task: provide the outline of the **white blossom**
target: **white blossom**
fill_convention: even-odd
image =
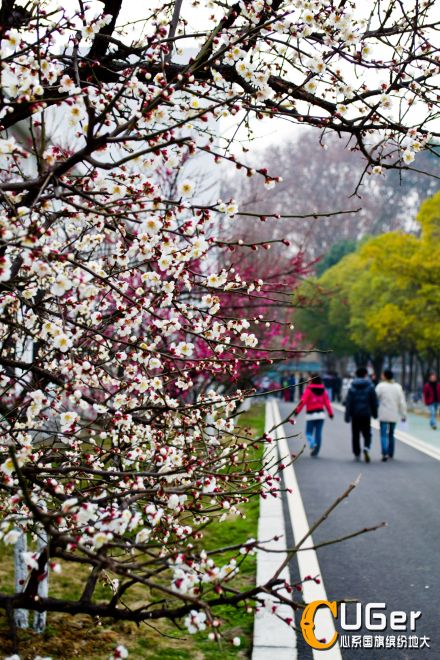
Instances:
[[[206,629],[206,613],[202,611],[191,610],[190,614],[185,618],[184,622],[187,629],[189,633],[194,634],[198,632],[202,631]]]
[[[11,530],[5,534],[3,538],[3,542],[7,545],[14,545],[20,537],[22,533],[18,530],[14,529],[15,530]]]

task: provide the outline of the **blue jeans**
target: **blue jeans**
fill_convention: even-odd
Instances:
[[[437,402],[430,404],[428,407],[430,414],[430,423],[431,427],[435,427],[437,423],[437,412],[439,404]]]
[[[396,425],[396,423],[392,422],[386,422],[380,421],[380,437],[381,441],[382,455],[387,456],[393,457],[394,453],[395,443],[394,433]]]
[[[306,437],[309,443],[311,449],[316,449],[318,453],[321,446],[322,436],[322,431],[324,423],[324,419],[320,419],[316,420],[306,420]]]

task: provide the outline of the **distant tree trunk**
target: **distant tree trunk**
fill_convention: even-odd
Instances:
[[[27,537],[25,533],[21,533],[14,547],[14,566],[15,592],[20,593],[25,589],[29,576],[28,568],[23,558],[23,552],[27,552]],[[29,628],[29,611],[25,609],[16,609],[14,612],[14,620],[17,628],[25,629]],[[34,612],[33,621],[33,628],[36,632],[41,633],[45,631],[47,614],[46,612]],[[49,568],[47,563],[46,568],[46,576],[39,582],[38,589],[38,594],[40,598],[47,598],[48,594],[48,574]],[[48,546],[48,537],[45,530],[41,528],[37,540],[37,552],[40,553]]]
[[[422,381],[424,381],[426,377],[427,373],[427,364],[425,360],[418,354],[417,355],[417,359],[420,366],[421,372],[421,377]],[[429,369],[429,364],[428,367]]]
[[[40,633],[44,632],[46,625],[47,613],[45,612],[34,612],[33,628],[36,632]],[[49,582],[48,576],[49,570],[49,566],[47,562],[46,567],[46,576],[39,582],[38,589],[38,594],[40,598],[47,598],[48,594]],[[46,531],[42,527],[38,534],[37,545],[37,552],[41,553],[48,545],[48,536]]]
[[[342,357],[340,357],[337,362],[337,372],[342,376],[347,373],[348,366],[348,362],[349,358],[346,356]]]
[[[371,362],[377,379],[378,378],[379,379],[383,370],[384,358],[383,354],[376,354],[371,357]]]
[[[357,367],[364,366],[367,364],[368,360],[369,357],[367,352],[363,351],[357,351],[353,356],[353,358],[355,362]]]
[[[17,541],[14,546],[14,570],[15,592],[19,593],[23,591],[26,585],[28,574],[27,567],[23,559],[22,553],[27,551],[27,539],[26,534],[21,533]],[[19,628],[25,629],[29,627],[29,614],[28,610],[22,609],[16,609],[14,612],[15,625]]]
[[[421,365],[417,359],[415,359],[414,366],[414,385],[416,390],[417,390],[419,382],[419,367],[421,370]],[[423,369],[421,372],[421,376],[420,380],[422,380],[422,382],[424,378],[423,373]]]
[[[336,369],[336,364],[337,360],[336,356],[332,353],[329,353],[324,355],[323,359],[324,369],[328,371],[332,371]]]
[[[427,362],[427,368],[425,372],[425,376],[432,371],[435,371],[435,367],[436,357],[434,352],[431,348],[428,353]]]
[[[403,351],[401,359],[402,371],[402,377],[401,375],[402,382],[402,386],[404,390],[410,389],[407,385],[407,380],[406,376],[407,370],[407,355],[406,351]]]
[[[414,391],[416,388],[415,389],[414,374],[414,352],[410,350],[409,357],[409,377],[408,375],[409,383],[409,387],[410,391]]]

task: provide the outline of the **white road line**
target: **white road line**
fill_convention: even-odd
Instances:
[[[396,429],[395,434],[396,439],[397,439],[411,447],[437,460],[440,460],[440,450],[408,433]],[[345,412],[344,406],[336,403],[332,403],[333,408],[343,413]],[[373,418],[371,424],[374,429],[378,430],[380,429],[380,425],[378,421]]]
[[[297,656],[296,645],[296,634],[294,630],[264,608],[255,614],[252,660],[296,660]],[[265,540],[277,536],[280,541],[272,541],[264,546],[269,549],[286,550],[286,533],[282,499],[270,496],[265,499],[260,498],[260,505],[258,531],[258,540]],[[285,557],[282,553],[268,553],[258,549],[257,554],[257,584],[261,585],[268,581],[275,573]],[[266,447],[264,459],[274,465],[269,471],[274,475],[277,461],[277,451],[275,442]],[[274,424],[272,407],[269,400],[266,404],[265,419],[265,430],[268,434]],[[278,609],[279,614],[285,618],[294,618],[293,608],[282,604]],[[289,582],[289,571],[287,566],[279,577]],[[289,593],[285,592],[284,596],[289,597]]]
[[[397,430],[395,433],[396,438],[402,442],[416,449],[437,460],[440,460],[440,450],[436,449],[437,448],[431,446],[427,443],[418,439],[413,436],[401,431]],[[379,425],[376,421],[375,428],[379,428]]]
[[[328,600],[316,552],[313,548],[313,540],[310,535],[303,544],[304,549],[297,554],[300,576],[302,580],[308,576],[319,577],[321,581],[319,585],[313,581],[304,581],[303,586],[303,596],[306,603],[318,600]],[[308,522],[294,468],[290,466],[283,471],[285,486],[293,492],[287,494],[289,514],[295,543],[299,542],[307,533],[310,527]],[[335,630],[334,620],[328,608],[320,608],[317,612],[315,618],[316,627],[315,632],[318,639],[324,638],[328,640],[334,636]],[[317,660],[325,658],[325,660],[341,660],[342,657],[338,642],[330,650],[313,650],[313,657]],[[281,457],[289,456],[290,452],[282,427],[277,430],[279,452]],[[277,401],[272,401],[274,423],[280,424],[281,420]]]

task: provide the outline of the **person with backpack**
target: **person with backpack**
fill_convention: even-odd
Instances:
[[[368,370],[364,367],[359,367],[356,372],[356,376],[353,380],[347,395],[345,407],[345,421],[352,424],[352,448],[356,460],[360,460],[361,449],[360,442],[361,433],[364,439],[364,448],[363,450],[365,461],[370,463],[370,453],[372,436],[371,429],[371,418],[377,418],[378,412],[378,401],[374,386],[368,376]]]
[[[383,373],[382,380],[375,389],[379,404],[379,410],[378,414],[380,425],[380,433],[382,453],[382,461],[386,461],[394,456],[395,441],[394,436],[395,427],[399,419],[406,420],[407,409],[405,397],[403,390],[400,384],[394,381],[393,371],[386,369]]]
[[[320,376],[316,374],[312,376],[310,384],[306,388],[293,414],[298,415],[304,407],[306,410],[306,437],[309,443],[312,457],[317,457],[321,448],[322,434],[326,411],[331,419],[333,419],[333,410],[327,393]]]

